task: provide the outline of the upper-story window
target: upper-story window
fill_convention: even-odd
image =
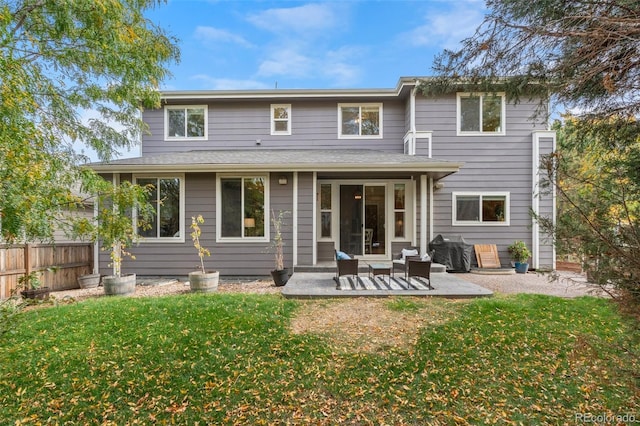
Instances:
[[[291,135],[291,104],[271,104],[271,135]]]
[[[366,138],[374,137],[378,138],[382,137],[382,104],[377,103],[373,104],[338,104],[338,111],[339,133],[340,138]]]
[[[457,130],[459,135],[477,135],[492,134],[505,135],[505,99],[504,94],[479,94],[459,93],[457,96],[457,107],[458,111]]]
[[[170,140],[206,140],[207,136],[208,110],[206,105],[201,105],[197,106],[165,106],[165,139]]]

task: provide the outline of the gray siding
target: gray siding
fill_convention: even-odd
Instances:
[[[201,244],[211,251],[211,257],[205,257],[205,268],[219,271],[224,276],[268,276],[270,270],[274,269],[274,253],[269,248],[269,243],[231,242],[216,242],[216,192],[216,173],[186,173],[185,178],[185,243],[177,243],[142,242],[129,251],[136,256],[135,260],[125,259],[123,263],[123,273],[136,273],[141,276],[173,276],[182,277],[199,268],[199,259],[190,239],[190,229],[191,217],[202,213],[205,223],[202,227]],[[292,175],[288,174],[288,185],[278,185],[279,174],[271,174],[270,183],[270,206],[276,214],[281,210],[292,212]],[[293,235],[292,218],[290,214],[285,217],[283,228],[285,267],[293,267],[293,250],[292,241]],[[111,274],[111,268],[106,266],[110,263],[108,252],[102,252],[101,257],[101,274]],[[304,230],[310,226],[307,212],[299,222]],[[303,253],[310,251],[306,248]],[[273,226],[270,233],[273,235]]]
[[[298,257],[297,262],[301,265],[309,265],[313,264],[313,217],[314,219],[313,206],[314,195],[313,188],[313,173],[299,173],[298,178],[298,238],[297,243]]]
[[[210,150],[235,148],[242,149],[256,149],[258,139],[261,147],[276,149],[316,149],[320,148],[333,149],[347,149],[360,148],[386,150],[394,152],[402,152],[403,148],[402,140],[405,133],[405,102],[400,100],[384,100],[383,105],[383,139],[338,139],[338,101],[300,101],[291,103],[292,134],[283,136],[270,136],[270,102],[217,102],[208,104],[208,141],[164,141],[163,109],[144,111],[143,118],[149,125],[150,134],[143,136],[142,155],[146,156],[162,153],[197,150]]]
[[[537,104],[524,102],[518,105],[507,105],[506,114],[506,136],[456,136],[456,99],[454,95],[434,100],[428,100],[422,97],[417,98],[417,130],[433,132],[432,148],[434,158],[457,160],[465,163],[460,171],[442,180],[445,187],[434,192],[434,235],[462,235],[469,244],[497,244],[502,266],[508,266],[510,261],[506,248],[515,240],[523,240],[532,249],[532,222],[529,212],[532,206],[532,130],[546,130],[546,125],[532,122],[530,118]],[[501,191],[510,193],[510,226],[452,226],[452,192],[478,192]]]

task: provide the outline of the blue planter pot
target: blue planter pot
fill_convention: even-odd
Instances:
[[[527,273],[529,265],[530,264],[526,263],[515,262],[515,269],[517,273]]]

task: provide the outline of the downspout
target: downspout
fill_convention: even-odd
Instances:
[[[535,215],[539,215],[539,202],[540,202],[538,194],[539,188],[538,182],[539,176],[539,155],[540,149],[539,145],[540,143],[538,134],[534,132],[533,136],[532,165],[532,210]],[[532,219],[532,268],[538,269],[539,265],[539,236],[540,232],[539,228],[539,224],[537,220]]]
[[[298,181],[298,173],[296,170],[293,174],[293,210],[292,214],[293,218],[292,220],[293,232],[293,265],[294,267],[298,265],[298,188],[299,190]]]
[[[317,172],[313,172],[312,177],[312,264],[315,265],[317,264],[317,203]]]
[[[427,224],[431,225],[427,218],[427,199],[428,193],[427,181],[428,183],[427,175],[423,174],[420,177],[420,224],[421,224],[420,231],[420,253],[424,255],[427,251]]]

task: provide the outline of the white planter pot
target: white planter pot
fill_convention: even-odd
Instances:
[[[106,276],[102,279],[104,290],[106,295],[129,295],[135,293],[136,279],[136,274],[128,274],[130,275],[116,276]]]
[[[192,292],[213,292],[217,291],[218,287],[219,279],[219,271],[209,272],[203,273],[199,271],[189,273],[189,278],[190,288]]]

